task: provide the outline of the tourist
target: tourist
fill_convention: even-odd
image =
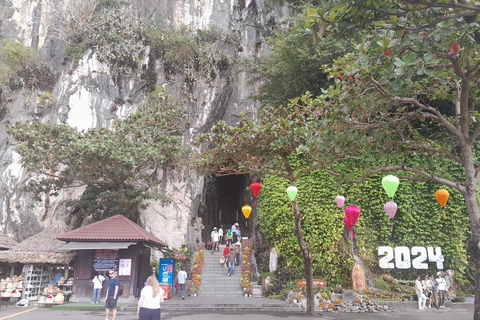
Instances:
[[[426,302],[427,306],[425,307],[431,308],[433,296],[432,298],[432,281],[428,275],[426,275],[424,280],[426,291],[425,291],[427,303]]]
[[[436,280],[433,275],[430,275],[430,279],[432,284],[432,295],[431,299],[434,305],[437,309],[439,309],[438,300],[438,284]]]
[[[228,268],[227,260],[227,256],[230,251],[230,247],[228,243],[227,244],[223,252],[224,262],[224,268]]]
[[[117,308],[117,300],[119,296],[118,293],[119,287],[120,285],[118,277],[115,276],[115,271],[111,269],[108,273],[110,279],[109,280],[107,289],[106,294],[105,303],[106,315],[106,319],[104,320],[108,320],[109,317],[110,309],[112,310],[112,316],[113,314],[112,320],[116,320]]]
[[[154,276],[149,276],[146,281],[146,285],[141,291],[140,296],[137,307],[137,314],[140,320],[161,320],[161,314],[160,303],[163,303],[164,299],[164,291],[159,285],[157,278]]]
[[[227,255],[228,267],[228,271],[227,275],[230,276],[234,276],[234,272],[236,260],[235,254],[233,250],[231,250]]]
[[[93,296],[91,302],[93,305],[94,303],[98,304],[100,301],[101,292],[103,287],[103,282],[105,279],[105,278],[99,271],[92,280],[93,286]]]
[[[226,241],[227,245],[231,246],[232,244],[233,239],[233,235],[231,229],[228,229],[226,237],[227,240]]]
[[[218,231],[219,235],[219,244],[224,244],[224,238],[223,240],[224,236],[223,226],[222,224]]]
[[[236,243],[237,241],[237,229],[238,223],[236,223],[232,225],[231,230],[233,238],[233,243]]]
[[[447,285],[445,280],[442,276],[442,274],[441,272],[437,272],[437,279],[436,279],[438,286],[439,303],[438,301],[439,308],[441,308],[445,309],[445,297]]]
[[[237,268],[239,266],[240,258],[241,248],[241,244],[240,242],[236,242],[234,245],[233,251],[234,251],[236,260],[236,264]]]
[[[415,288],[418,299],[418,309],[420,310],[424,310],[424,307],[426,298],[424,294],[423,293],[423,288],[420,275],[418,275],[416,280],[415,283]]]
[[[182,266],[181,268],[181,272],[180,270],[177,275],[178,285],[178,299],[182,299],[185,300],[185,289],[187,276],[188,276],[185,270],[185,266]]]
[[[212,250],[212,254],[214,254],[214,250],[219,251],[219,235],[218,231],[216,227],[214,227],[212,234],[212,241],[213,245]]]

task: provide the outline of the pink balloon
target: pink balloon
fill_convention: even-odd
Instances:
[[[397,204],[393,201],[389,201],[384,204],[384,209],[391,220],[392,219],[393,219],[396,213],[397,209]]]
[[[351,230],[353,227],[350,223],[347,217],[344,217],[343,219],[344,223],[348,230]]]
[[[358,207],[353,205],[349,205],[345,210],[345,214],[348,219],[348,220],[353,227],[356,223],[359,217],[360,213],[360,211]]]
[[[345,202],[345,197],[344,197],[340,195],[339,195],[335,197],[335,201],[339,209],[340,207],[340,210],[343,206]]]

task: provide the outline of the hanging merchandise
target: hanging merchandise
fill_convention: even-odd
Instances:
[[[445,207],[449,198],[449,193],[447,190],[443,189],[438,189],[434,194],[435,197],[438,202],[441,206],[445,208]],[[444,209],[443,213],[444,217],[445,218],[446,218],[445,209]]]

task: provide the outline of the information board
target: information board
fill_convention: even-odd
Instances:
[[[252,288],[252,293],[254,298],[261,298],[262,296],[262,286],[260,285],[253,285]]]
[[[118,270],[119,261],[118,256],[118,250],[102,249],[96,249],[95,252],[93,264],[94,271],[99,271]]]

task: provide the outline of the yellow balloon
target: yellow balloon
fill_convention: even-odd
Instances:
[[[252,208],[250,206],[246,205],[242,207],[242,211],[246,219],[247,217],[247,220],[249,216],[252,211]]]

